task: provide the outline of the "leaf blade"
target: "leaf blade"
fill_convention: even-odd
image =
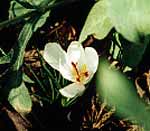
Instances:
[[[107,36],[107,35],[112,28],[113,27],[111,23],[111,21],[107,15],[106,4],[104,0],[101,0],[99,1],[94,5],[89,14],[82,30],[80,35],[79,40],[80,41],[82,42],[83,41],[87,38],[88,35],[94,34],[94,36],[98,39],[102,39]]]
[[[17,112],[22,113],[29,113],[31,110],[32,106],[32,102],[28,91],[24,83],[25,82],[22,82],[19,87],[15,88],[12,89],[9,94],[8,99],[8,100],[10,103],[14,108]]]
[[[131,42],[136,43],[141,43],[143,38],[144,37],[150,34],[150,13],[149,15],[150,10],[149,6],[150,2],[149,0],[141,0],[143,1],[137,0],[131,0],[133,1],[127,0],[106,0],[107,4],[108,15],[112,22],[118,32],[122,34],[125,38]]]
[[[149,117],[150,112],[146,110],[146,106],[143,102],[137,95],[136,91],[132,82],[128,79],[121,73],[118,71],[110,69],[109,65],[107,61],[103,59],[104,60],[101,60],[97,76],[97,90],[102,99],[111,107],[114,107],[115,105],[117,115],[127,118],[132,121],[136,121],[138,124],[142,124],[144,127],[149,129],[150,128],[148,122],[149,124]]]

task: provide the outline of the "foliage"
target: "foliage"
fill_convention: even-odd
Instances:
[[[112,35],[111,48],[109,48],[111,56],[120,63],[121,63],[123,68],[128,66],[135,70],[141,61],[149,43],[149,25],[150,21],[148,1],[146,0],[141,1],[137,0],[130,1],[128,0],[102,0],[96,2],[89,14],[85,23],[82,31],[79,38],[82,42],[88,35],[94,35],[94,37],[98,39],[102,39],[107,36],[110,30],[113,26],[115,28],[115,32]],[[117,72],[112,71],[108,69],[108,65],[104,62],[100,62],[100,67],[97,80],[99,84],[98,85],[99,92],[103,99],[107,100],[107,103],[111,105],[116,107],[119,114],[119,116],[129,117],[138,115],[139,119],[136,116],[134,120],[137,120],[140,124],[142,119],[146,121],[142,122],[146,125],[145,130],[148,125],[149,119],[146,117],[149,113],[145,111],[146,106],[139,99],[135,93],[134,87],[129,80],[128,80],[121,74]],[[101,33],[103,35],[97,35]],[[135,108],[131,107],[134,105]]]
[[[137,0],[131,0],[133,1],[125,0],[121,0],[123,1],[117,0],[106,0],[107,4],[108,17],[111,19],[113,24],[118,32],[122,34],[125,38],[137,44],[145,44],[143,43],[146,38],[145,37],[150,34],[150,17],[149,10],[150,12],[149,5],[150,1],[146,0],[141,1]]]
[[[112,28],[113,27],[111,21],[111,20],[107,15],[106,4],[105,0],[101,0],[96,3],[95,4],[92,8],[88,16],[80,35],[79,41],[84,41],[87,37],[89,35],[93,35],[96,37],[94,38],[102,39],[107,36],[107,35]]]
[[[135,0],[131,2],[127,0],[120,1],[112,0],[114,1],[105,0],[101,0],[96,3],[89,14],[82,31],[80,35],[80,40],[83,41],[88,36],[86,35],[90,35],[94,34],[95,38],[99,39],[103,39],[109,32],[112,27],[116,27],[115,28],[118,32],[122,34],[123,37],[130,41],[130,43],[126,41],[127,42],[123,43],[125,41],[121,41],[121,48],[122,46],[123,50],[122,56],[123,54],[122,60],[125,65],[132,67],[136,67],[139,63],[141,60],[146,48],[149,43],[149,21],[149,14],[148,12],[149,8],[147,5],[147,1],[142,1],[142,2]],[[141,4],[142,6],[143,7],[139,8]],[[125,44],[128,43],[130,44]]]
[[[0,63],[3,64],[8,63],[11,65],[4,72],[2,76],[2,80],[1,84],[3,89],[4,89],[5,94],[6,98],[8,94],[8,100],[12,105],[18,112],[27,112],[31,111],[31,109],[32,105],[30,96],[22,79],[23,73],[21,70],[21,67],[23,63],[24,53],[27,45],[34,32],[39,28],[46,22],[46,18],[49,16],[50,10],[55,2],[55,0],[51,1],[46,1],[11,1],[11,6],[9,12],[9,14],[10,20],[0,23],[0,27],[2,28],[11,24],[15,24],[15,23],[20,21],[25,20],[24,26],[22,28],[15,46],[14,47],[8,54],[6,54],[0,58],[1,62]],[[20,94],[23,94],[20,96],[15,94],[18,94],[18,89]],[[24,99],[27,99],[26,103],[23,103]],[[14,101],[17,101],[17,105],[16,105]],[[19,89],[23,87],[23,90]],[[19,107],[18,108],[19,105],[24,105]],[[14,53],[12,55],[11,51],[12,52]]]
[[[137,94],[134,86],[132,81],[128,79],[120,72],[115,69],[111,69],[110,65],[108,63],[105,59],[101,59],[99,67],[100,67],[97,76],[97,87],[99,94],[100,92],[101,99],[111,107],[117,108],[116,109],[117,116],[118,115],[122,117],[127,118],[134,122],[134,121],[145,126],[145,129],[149,129],[150,128],[148,122],[149,124],[149,119],[148,117],[150,112],[146,110],[146,104],[139,98]]]

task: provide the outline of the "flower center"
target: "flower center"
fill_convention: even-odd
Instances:
[[[86,64],[83,64],[79,70],[77,65],[78,63],[71,62],[72,68],[72,73],[74,77],[77,82],[83,82],[89,75],[89,73],[88,73]]]

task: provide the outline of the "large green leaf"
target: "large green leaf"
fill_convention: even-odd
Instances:
[[[137,67],[137,66],[141,61],[145,52],[145,51],[147,47],[147,43],[143,44],[134,44],[127,42],[123,43],[122,44],[122,50],[123,48],[122,53],[122,60],[123,64],[129,66],[133,68]]]
[[[10,103],[14,108],[17,112],[22,113],[29,113],[31,110],[32,106],[32,102],[28,91],[24,83],[25,82],[22,82],[19,87],[15,88],[12,89],[9,94],[8,99]]]
[[[82,42],[83,41],[87,38],[88,35],[94,34],[94,36],[98,39],[103,39],[109,32],[112,28],[111,20],[108,18],[107,13],[105,0],[101,0],[97,2],[96,2],[92,9],[91,10],[89,14],[82,30],[80,35],[79,40],[80,41]]]
[[[107,60],[102,60],[101,59],[97,77],[97,84],[98,92],[101,97],[109,106],[117,108],[116,109],[116,113],[118,113],[118,115],[122,117],[126,117],[131,120],[136,120],[139,124],[143,124],[143,125],[146,129],[148,128],[150,129],[149,123],[150,117],[149,119],[150,111],[149,113],[146,109],[146,105],[143,102],[138,96],[137,94],[134,86],[133,83],[117,70],[110,69],[109,64],[105,61]]]
[[[150,4],[150,0],[106,0],[107,2],[107,6],[108,14],[111,20],[117,31],[121,33],[126,39],[135,43],[141,43],[144,36],[146,36],[150,34],[150,10],[149,6]]]

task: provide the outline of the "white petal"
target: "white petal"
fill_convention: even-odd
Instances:
[[[59,69],[60,65],[64,65],[66,62],[66,53],[61,47],[59,44],[52,42],[54,43],[50,43],[46,44],[45,49],[44,47],[44,52],[43,56],[46,62],[55,69],[59,71]]]
[[[95,49],[91,47],[86,47],[85,49],[86,63],[88,67],[89,75],[89,80],[88,81],[92,78],[98,67],[98,63],[99,59],[98,55]]]
[[[60,66],[59,70],[62,76],[66,79],[72,82],[75,82],[76,81],[72,74],[70,66],[67,65],[69,64],[64,64],[66,65],[60,65]]]
[[[77,63],[75,62],[81,63],[82,62],[83,63],[85,55],[84,53],[84,49],[81,44],[82,43],[76,42],[78,41],[75,41],[71,42],[71,43],[68,48],[67,51],[67,59],[69,64],[71,64],[71,62]]]
[[[46,61],[50,66],[59,71],[64,78],[73,82],[75,81],[72,77],[71,70],[70,72],[70,68],[67,64],[66,56],[66,52],[62,49],[60,45],[56,43],[47,43],[45,47],[43,56]]]
[[[81,95],[85,89],[85,86],[83,84],[77,83],[73,83],[71,84],[70,84],[67,86],[59,90],[62,95],[68,98],[72,98],[76,96]]]

